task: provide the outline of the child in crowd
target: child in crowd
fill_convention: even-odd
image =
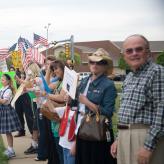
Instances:
[[[12,81],[11,77],[7,74],[3,74],[3,75],[1,78],[1,82],[3,86],[0,91],[0,134],[6,134],[8,144],[8,148],[5,150],[4,154],[9,158],[15,157],[15,152],[13,148],[13,139],[12,132],[13,132],[17,131],[21,129],[21,125],[19,119],[15,110],[11,107],[10,103],[12,99],[15,92]]]

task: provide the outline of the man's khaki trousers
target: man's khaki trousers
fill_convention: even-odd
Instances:
[[[148,128],[145,128],[141,129],[123,129],[119,130],[118,137],[118,145],[117,156],[117,160],[118,164],[138,164],[137,161],[137,153],[140,148],[143,147],[146,134],[147,134]],[[154,151],[151,159],[150,160],[150,164],[164,164],[164,137],[159,140],[157,147]]]

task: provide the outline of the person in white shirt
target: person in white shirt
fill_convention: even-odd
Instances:
[[[21,125],[17,114],[15,110],[15,109],[12,108],[10,104],[11,101],[15,92],[12,81],[11,77],[7,74],[3,74],[1,78],[1,82],[3,86],[0,90],[0,134],[6,134],[8,144],[8,148],[5,150],[4,154],[9,158],[15,157],[15,152],[13,148],[13,139],[12,132],[13,132],[17,131],[21,129]]]

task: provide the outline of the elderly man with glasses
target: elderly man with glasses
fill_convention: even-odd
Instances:
[[[123,48],[124,59],[130,67],[132,71],[127,76],[123,84],[123,88],[119,113],[118,132],[118,136],[116,140],[113,144],[111,148],[111,153],[113,157],[117,157],[118,164],[164,164],[164,157],[163,153],[164,149],[164,67],[163,67],[152,62],[148,39],[141,35],[136,34],[129,37],[124,41]]]

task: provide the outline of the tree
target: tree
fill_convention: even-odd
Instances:
[[[74,59],[75,65],[80,65],[81,63],[81,59],[79,54],[77,53],[74,54]],[[66,55],[62,50],[57,57],[57,58],[66,62],[66,60],[68,60],[66,57]],[[70,59],[70,58],[69,57],[69,59]]]
[[[66,62],[66,56],[64,52],[63,51],[59,51],[61,52],[56,56],[58,60],[59,59],[62,60]]]
[[[163,66],[164,66],[164,51],[162,52],[161,52],[157,58],[157,64],[159,64]]]
[[[75,53],[74,58],[75,63],[76,65],[80,65],[81,63],[81,58],[79,54],[77,53]]]
[[[125,61],[123,57],[121,56],[118,62],[118,67],[121,69],[125,70],[129,70],[130,69],[128,65]]]

